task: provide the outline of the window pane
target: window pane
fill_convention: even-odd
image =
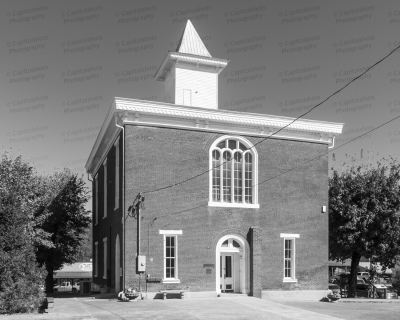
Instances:
[[[239,248],[240,247],[239,243],[237,243],[234,239],[233,241],[233,247],[235,247]]]
[[[175,244],[174,245],[175,240],[175,237],[170,237],[171,239],[171,246],[172,248]]]
[[[226,256],[225,259],[226,257],[225,264],[225,271],[226,277],[232,277],[232,262],[231,258],[233,257],[230,256]]]
[[[170,246],[170,237],[166,237],[166,245],[167,247]]]
[[[245,156],[245,202],[248,203],[252,203],[252,156],[250,153],[246,153]]]
[[[171,276],[170,270],[168,267],[166,270],[166,278],[170,278]]]
[[[174,248],[169,249],[172,251],[170,251],[171,257],[175,257],[175,252]]]
[[[175,259],[171,259],[171,268],[175,267],[174,263]]]
[[[220,153],[218,150],[214,150],[212,154],[213,155],[212,164],[213,169],[212,170],[212,193],[213,201],[219,201],[221,200],[220,196],[221,196],[220,188],[221,190],[220,179],[220,174],[221,170],[220,161]]]
[[[228,148],[232,150],[236,149],[236,144],[238,143],[234,140],[228,140]]]
[[[223,154],[223,162],[224,162],[222,166],[223,174],[223,201],[226,202],[231,202],[231,169],[232,161],[230,161],[231,154],[229,152],[225,151]]]
[[[243,151],[245,151],[247,149],[243,144],[239,142],[239,149]]]
[[[168,258],[167,260],[166,258],[166,267],[169,268],[170,266],[170,261],[172,261]]]
[[[175,269],[173,268],[171,268],[171,273],[170,277],[173,278],[175,278]]]
[[[238,203],[242,203],[242,194],[243,190],[242,185],[242,155],[238,152],[237,151],[234,155],[233,163],[234,175],[234,202]]]
[[[226,242],[225,240],[221,246],[222,247],[228,247],[228,240],[226,240]]]
[[[221,149],[225,148],[226,144],[226,140],[221,142],[216,146]]]

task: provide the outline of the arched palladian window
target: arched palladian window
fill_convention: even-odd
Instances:
[[[257,154],[255,148],[251,148],[252,145],[245,139],[241,137],[223,137],[216,140],[210,148],[210,197],[209,206],[246,207],[259,208],[257,192]]]

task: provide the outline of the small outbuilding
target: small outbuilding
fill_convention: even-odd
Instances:
[[[83,281],[92,281],[92,262],[78,262],[70,265],[65,265],[59,270],[54,272],[54,276],[53,277],[54,281],[54,285],[58,285],[65,281],[71,282],[73,284]]]

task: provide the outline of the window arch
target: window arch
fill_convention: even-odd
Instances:
[[[244,207],[259,208],[258,201],[257,173],[258,159],[257,152],[249,141],[241,137],[231,137],[225,136],[216,140],[212,145],[210,149],[210,189],[209,206]]]

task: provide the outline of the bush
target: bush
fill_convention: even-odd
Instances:
[[[0,313],[4,314],[23,313],[36,311],[43,303],[46,294],[39,287],[43,284],[47,273],[44,268],[39,268],[35,256],[33,246],[27,250],[17,251],[1,252],[0,271]]]

